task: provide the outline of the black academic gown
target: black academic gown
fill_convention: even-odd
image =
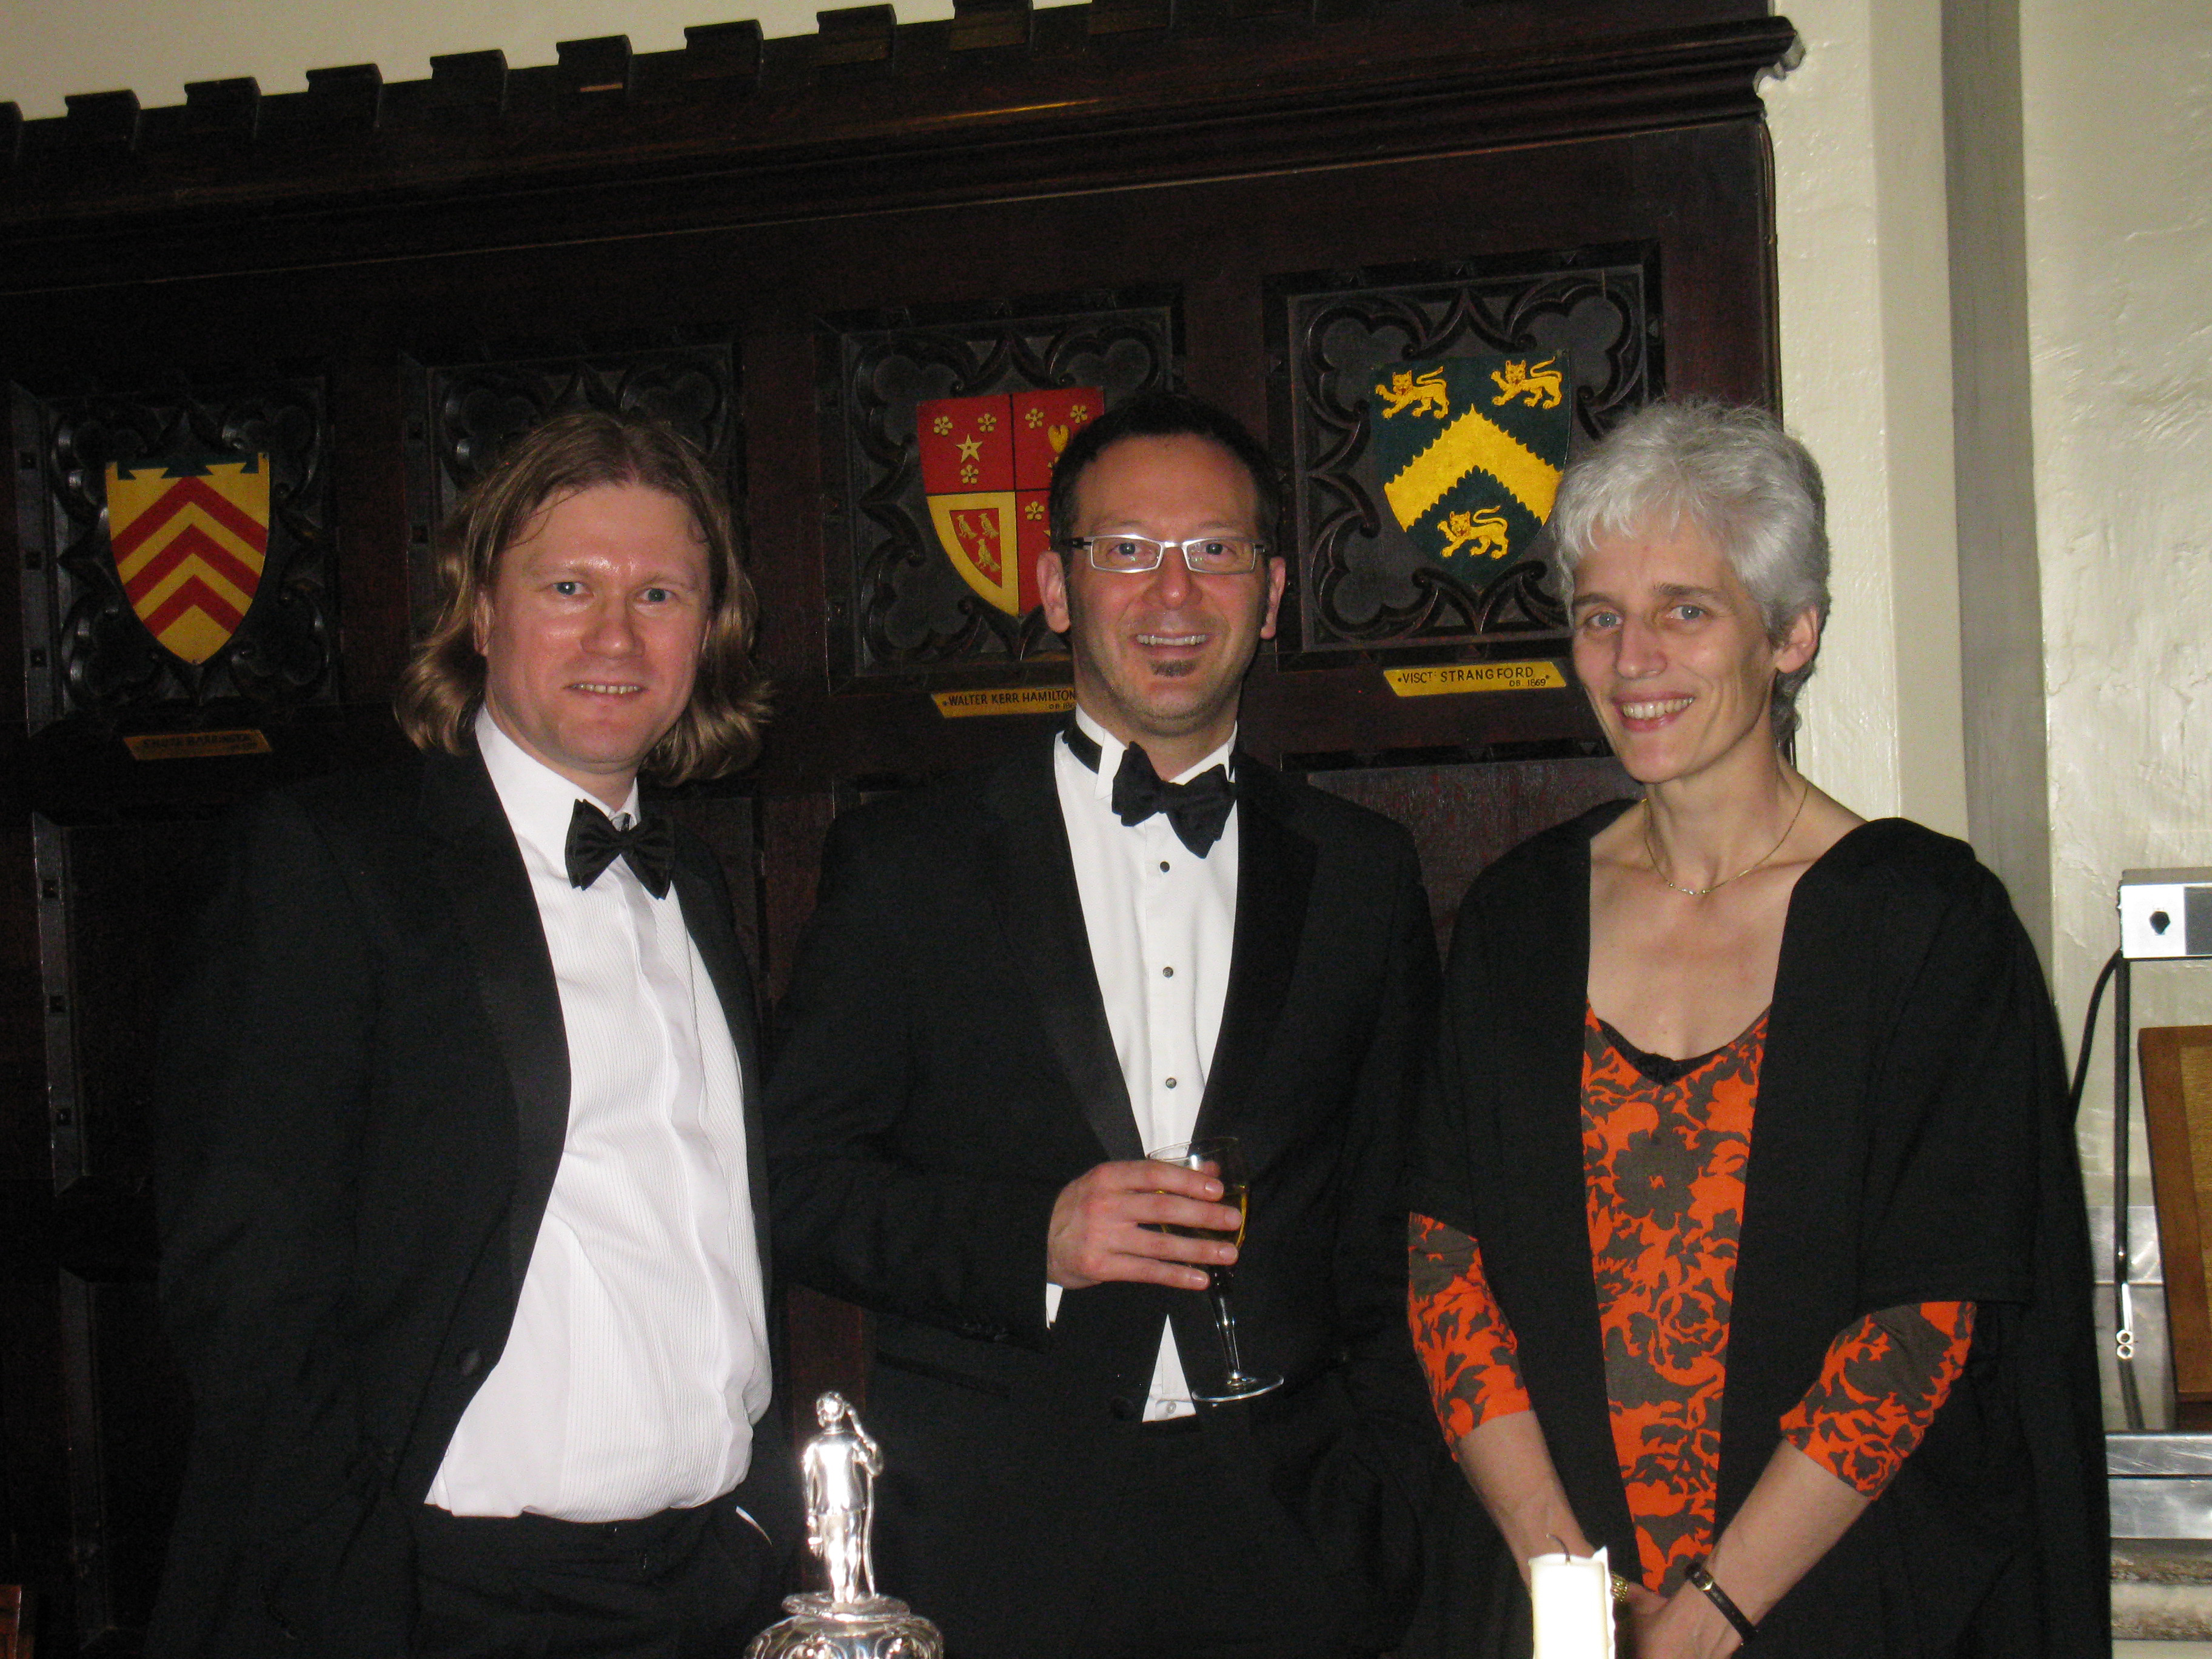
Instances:
[[[1793,892],[1780,954],[1748,1166],[1724,1394],[1716,1521],[1725,1528],[1779,1443],[1779,1420],[1816,1379],[1832,1339],[1867,1313],[1900,1304],[1968,1299],[1980,1308],[1969,1363],[1920,1446],[1863,1517],[1765,1620],[1756,1651],[1775,1655],[2094,1654],[2109,1644],[2108,1540],[2085,1217],[2056,1025],[2039,965],[1999,884],[1963,845],[1899,819],[1856,829],[1804,873]],[[1472,1234],[1519,1346],[1519,1361],[1553,1458],[1585,1533],[1621,1560],[1637,1555],[1613,1443],[1585,1217],[1580,1088],[1588,963],[1590,838],[1623,808],[1616,803],[1531,839],[1485,872],[1467,896],[1447,976],[1439,1073],[1416,1136],[1410,1206]]]
[[[148,1652],[196,1659],[389,1659],[405,1651],[415,1597],[409,1510],[423,1501],[460,1415],[501,1354],[564,1144],[570,1079],[558,990],[527,872],[480,757],[428,754],[380,771],[333,778],[267,797],[245,812],[224,884],[208,911],[190,979],[165,1024],[158,1169],[164,1320],[185,1372],[194,1415],[187,1469]],[[757,1023],[750,969],[732,928],[726,885],[708,849],[680,834],[674,886],[735,1043],[744,1094],[753,1216],[769,1262]],[[773,1410],[755,1428],[752,1467],[738,1498],[788,1553],[798,1543],[796,1477]]]
[[[1164,1317],[1187,1357],[1217,1352],[1203,1296],[1121,1283],[1067,1292],[1055,1323],[1046,1326],[1046,1226],[1060,1188],[1097,1164],[1144,1153],[1096,978],[1046,741],[1003,765],[841,817],[825,851],[821,901],[796,964],[769,1099],[775,1236],[782,1272],[878,1311],[868,1418],[890,1466],[881,1486],[878,1567],[890,1587],[943,1624],[952,1646],[1048,1657],[1066,1650],[1095,1584],[1090,1571],[1142,1409]],[[1448,1479],[1405,1325],[1403,1213],[1397,1200],[1404,1135],[1431,1021],[1436,954],[1410,838],[1381,817],[1240,759],[1239,875],[1230,988],[1195,1133],[1239,1136],[1252,1169],[1252,1216],[1235,1290],[1249,1359],[1290,1378],[1279,1394],[1203,1417],[1222,1479],[1278,1543],[1250,1565],[1300,1595],[1320,1587],[1354,1644],[1390,1646],[1419,1584],[1419,1513]]]

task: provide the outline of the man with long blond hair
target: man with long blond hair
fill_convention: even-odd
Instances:
[[[772,1433],[755,992],[714,857],[640,800],[641,774],[669,784],[720,774],[752,758],[765,704],[750,650],[756,611],[722,491],[693,447],[651,418],[591,412],[554,418],[520,439],[467,493],[444,531],[439,615],[404,676],[397,712],[420,753],[402,766],[281,791],[248,810],[191,981],[165,1030],[160,1165],[165,1310],[195,1404],[190,1465],[149,1652],[166,1656],[726,1656],[771,1618],[798,1524],[787,1457]]]

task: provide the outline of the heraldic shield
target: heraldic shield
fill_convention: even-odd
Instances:
[[[1569,449],[1573,380],[1564,353],[1550,356],[1474,356],[1393,365],[1373,390],[1369,404],[1372,446],[1387,503],[1399,525],[1429,558],[1480,580],[1525,551],[1548,516]]]
[[[916,408],[916,427],[924,489],[939,544],[962,577],[975,592],[1002,612],[1021,617],[1040,603],[1035,579],[1035,556],[1050,545],[1047,504],[1053,469],[1073,433],[1103,412],[1103,397],[1098,388],[1081,387],[923,401]]]
[[[244,459],[106,469],[109,538],[117,569],[134,611],[161,646],[187,664],[204,664],[224,646],[244,620],[264,572],[270,516],[270,466],[267,455]]]

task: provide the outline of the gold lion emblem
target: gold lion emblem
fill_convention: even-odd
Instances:
[[[1449,410],[1443,370],[1433,369],[1416,379],[1408,370],[1395,373],[1389,386],[1377,385],[1373,391],[1387,405],[1382,410],[1383,418],[1394,417],[1411,407],[1415,413],[1427,413],[1439,419],[1449,418]]]
[[[1501,371],[1493,371],[1491,377],[1499,390],[1492,406],[1502,406],[1518,398],[1524,398],[1530,409],[1555,409],[1561,402],[1562,380],[1553,358],[1532,365],[1526,362],[1508,361]]]
[[[1508,522],[1501,508],[1493,505],[1472,513],[1461,510],[1445,515],[1440,526],[1448,540],[1443,556],[1448,558],[1465,550],[1476,557],[1502,557],[1508,551]]]

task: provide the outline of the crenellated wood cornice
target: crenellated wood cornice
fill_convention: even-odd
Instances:
[[[953,20],[899,25],[888,4],[823,12],[817,33],[765,40],[750,21],[688,29],[683,51],[635,55],[621,37],[562,44],[556,65],[512,69],[496,51],[434,58],[428,79],[386,83],[374,65],[310,70],[307,92],[264,95],[250,78],[192,83],[182,105],[143,110],[130,91],[71,96],[66,116],[27,122],[0,103],[0,292],[27,292],[546,244],[549,196],[570,240],[587,240],[879,210],[1433,155],[1756,117],[1756,76],[1786,54],[1795,32],[1757,0],[1113,0],[1032,11],[1024,0],[957,0]]]

